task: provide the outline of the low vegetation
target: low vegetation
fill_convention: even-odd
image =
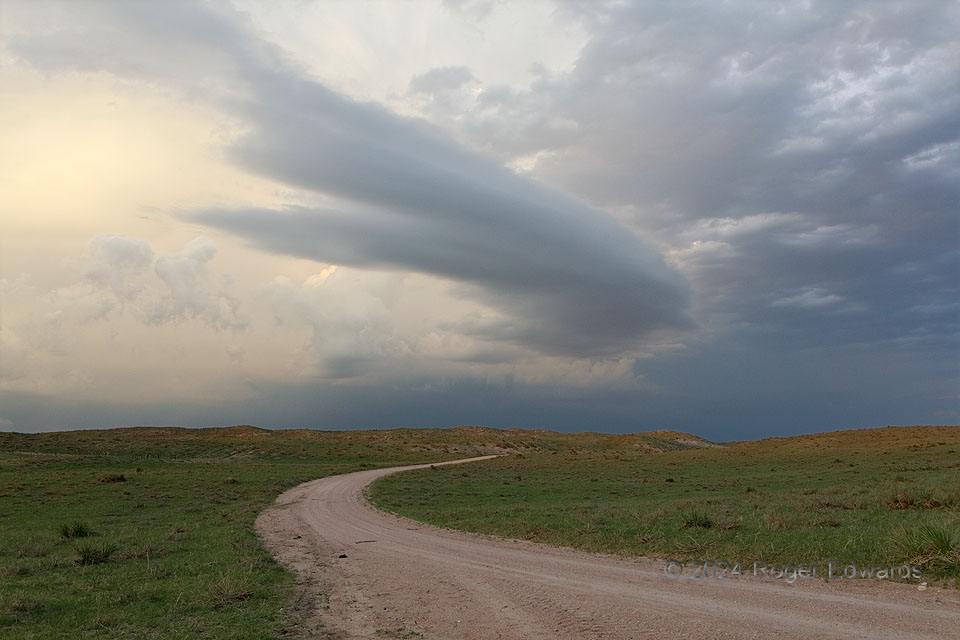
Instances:
[[[403,473],[381,479],[371,489],[371,498],[383,508],[436,525],[603,552],[693,560],[820,564],[833,560],[870,564],[919,563],[928,579],[949,584],[960,583],[960,427],[911,427],[851,431],[705,447],[687,447],[652,455],[635,450],[588,450],[509,456],[463,468],[447,467]]]
[[[291,575],[276,564],[252,532],[255,516],[283,490],[313,478],[379,466],[443,460],[483,453],[463,435],[407,430],[368,432],[269,431],[247,427],[218,429],[127,429],[38,434],[0,433],[0,638],[6,640],[71,638],[258,639],[283,636],[297,623]]]
[[[59,529],[60,535],[64,538],[81,538],[89,536],[92,532],[85,522],[77,520],[72,523],[60,525]]]
[[[276,432],[246,427],[199,430],[142,428],[39,434],[0,433],[0,637],[5,639],[112,638],[283,638],[300,630],[292,575],[276,564],[253,533],[254,517],[283,490],[313,478],[370,468],[502,453],[510,455],[469,466],[435,467],[387,478],[374,487],[375,500],[390,509],[436,524],[599,551],[690,558],[729,558],[800,562],[820,558],[921,562],[935,577],[958,577],[958,507],[960,503],[960,430],[945,428],[889,429],[716,446],[691,436],[666,431],[632,435],[575,434],[474,428],[338,432],[296,430]],[[383,637],[416,637],[405,629],[384,629]]]

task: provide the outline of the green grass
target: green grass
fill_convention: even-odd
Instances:
[[[711,528],[715,524],[711,516],[706,511],[696,510],[681,513],[684,528]]]
[[[90,528],[82,521],[77,520],[72,523],[60,525],[59,530],[61,536],[65,538],[82,538],[92,535]]]
[[[25,435],[0,432],[0,637],[5,640],[71,638],[258,639],[284,636],[295,626],[293,576],[279,566],[263,548],[253,532],[254,517],[286,488],[317,477],[379,466],[443,460],[480,454],[486,451],[454,433],[439,437],[429,431],[400,430],[384,432],[276,432],[236,428],[211,430],[133,429]]]
[[[80,565],[87,565],[102,564],[108,561],[119,548],[117,544],[106,542],[84,542],[76,545],[77,556],[75,562]]]
[[[922,524],[914,528],[902,529],[893,537],[893,543],[899,555],[908,559],[912,562],[930,568],[937,574],[960,579],[960,527],[933,522]]]
[[[574,434],[467,427],[440,431],[403,429],[373,432],[266,431],[252,428],[207,429],[126,429],[26,435],[0,432],[0,638],[9,639],[284,638],[301,631],[293,578],[263,548],[253,532],[254,517],[288,487],[319,477],[381,466],[447,460],[503,451],[512,455],[468,466],[437,467],[394,477],[374,487],[375,499],[389,508],[437,524],[594,550],[631,554],[803,562],[807,557],[875,561],[893,557],[925,562],[936,575],[957,576],[960,443],[957,429],[909,429],[857,434],[798,438],[716,448],[672,432],[630,435]],[[414,637],[414,631],[385,629],[380,635]]]
[[[371,487],[371,498],[383,508],[435,525],[603,552],[676,558],[818,565],[833,560],[871,564],[921,562],[928,578],[952,584],[959,579],[960,529],[960,428],[915,427],[852,431],[673,451],[652,455],[630,450],[597,450],[505,457],[464,467],[440,467],[384,477]]]

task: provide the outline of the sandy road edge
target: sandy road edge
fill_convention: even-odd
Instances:
[[[362,630],[353,628],[344,620],[331,613],[329,606],[329,593],[354,591],[353,587],[333,561],[322,562],[321,558],[334,558],[337,550],[298,517],[291,507],[301,502],[314,483],[335,476],[324,476],[295,486],[283,492],[268,506],[259,513],[254,524],[255,532],[265,547],[278,562],[296,576],[294,601],[290,607],[282,609],[285,619],[280,633],[285,637],[311,637],[331,640],[354,637]],[[351,473],[379,472],[361,488],[365,503],[371,508],[398,518],[402,517],[379,509],[366,499],[366,491],[376,479],[399,472],[425,468],[489,460],[507,454],[494,454],[463,459],[368,470]],[[348,597],[360,599],[364,595],[351,592]]]
[[[304,483],[283,493],[257,517],[256,529],[268,551],[297,576],[297,599],[284,632],[285,636],[351,640],[375,638],[377,633],[410,622],[419,626],[418,618],[409,614],[416,605],[425,603],[432,614],[443,594],[422,589],[422,584],[437,584],[429,574],[406,581],[406,592],[392,584],[393,573],[378,572],[385,560],[407,555],[410,540],[394,540],[394,549],[373,564],[362,564],[367,550],[350,551],[354,544],[375,541],[358,539],[380,523],[421,532],[419,549],[434,553],[432,538],[424,548],[423,534],[435,529],[438,542],[478,543],[495,553],[520,550],[535,553],[538,568],[524,572],[533,575],[544,560],[568,562],[590,556],[589,565],[602,564],[617,570],[624,557],[436,527],[379,509],[364,496],[372,481],[400,471],[495,458],[495,456],[369,470],[330,476]],[[663,560],[630,557],[629,602],[642,593],[651,608],[644,615],[659,615],[664,629],[671,630],[690,611],[687,600],[691,597],[732,624],[748,614],[772,621],[793,631],[785,637],[806,638],[837,625],[847,631],[829,637],[945,638],[944,625],[960,623],[960,599],[934,588],[922,594],[910,585],[864,582],[846,584],[820,583],[789,587],[753,579],[743,582],[743,590],[705,593],[691,582],[671,581],[674,600],[664,599],[662,586],[649,582],[649,577],[663,578]],[[533,603],[535,612],[518,613],[513,622],[537,630],[551,628],[553,618],[577,608],[577,603],[564,605],[549,610],[550,600],[567,585],[547,581],[531,590],[559,587]],[[900,630],[874,636],[857,627],[880,614]],[[485,584],[451,584],[454,593],[479,595],[483,605]],[[434,618],[432,629],[445,631],[428,637],[461,638],[448,623]],[[342,522],[353,526],[352,516],[359,515],[360,529],[341,529],[338,542],[337,525]],[[522,632],[501,636],[499,626],[483,637],[533,637]],[[522,602],[531,589],[517,582],[516,600]],[[914,610],[906,632],[901,615],[909,604]],[[786,611],[782,599],[788,593],[797,612]],[[340,495],[333,499],[321,497],[340,488]],[[397,606],[398,593],[406,593],[407,599]],[[511,576],[496,578],[510,587]],[[943,624],[931,627],[934,613]],[[827,612],[832,616],[830,625],[821,619]],[[584,574],[584,580],[597,579],[597,574]],[[608,629],[601,626],[594,630],[605,635]],[[339,504],[341,512],[327,510]],[[729,634],[722,637],[756,637]],[[391,615],[386,604],[400,615]],[[566,634],[565,639],[585,636]],[[900,612],[894,617],[886,609]],[[358,507],[369,515],[357,514]],[[482,561],[481,569],[492,562]],[[709,619],[712,629],[717,620]]]

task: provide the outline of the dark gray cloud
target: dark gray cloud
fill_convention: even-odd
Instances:
[[[68,55],[88,35],[78,28],[52,49],[27,40],[16,44],[16,52],[45,64],[103,68],[120,73],[162,77],[175,84],[186,82],[171,69],[173,62],[136,58],[135,40],[175,43],[170,58],[197,55],[186,72],[188,89],[195,92],[208,74],[220,74],[238,84],[215,97],[247,122],[250,131],[229,151],[234,162],[252,171],[319,194],[338,197],[345,205],[337,210],[288,207],[280,211],[254,210],[196,212],[193,219],[239,234],[265,250],[357,267],[391,267],[443,277],[469,285],[465,291],[504,312],[504,321],[463,329],[490,339],[519,342],[547,353],[601,356],[632,348],[653,331],[692,328],[687,312],[687,283],[648,246],[604,212],[590,208],[519,176],[492,160],[457,144],[425,122],[397,116],[378,106],[356,102],[310,80],[275,51],[252,37],[240,16],[198,5],[179,4],[171,9],[137,3],[116,10],[114,35],[131,53],[110,58],[95,47],[91,57]],[[465,67],[433,69],[411,80],[413,90],[429,90],[463,83],[473,76]]]
[[[415,386],[361,391],[308,387],[264,387],[258,399],[273,398],[263,424],[343,426],[483,422],[494,425],[630,430],[660,426],[686,428],[718,439],[891,423],[956,422],[958,414],[960,279],[960,4],[936,1],[775,3],[747,0],[727,3],[559,2],[557,20],[578,21],[588,38],[571,73],[552,73],[538,66],[528,87],[488,86],[468,101],[464,83],[481,82],[465,67],[428,68],[410,80],[410,90],[440,129],[337,94],[315,82],[245,30],[243,17],[221,7],[126,2],[99,8],[94,32],[78,26],[50,37],[14,40],[10,49],[45,68],[103,69],[173,85],[221,105],[250,126],[230,152],[230,159],[253,172],[326,197],[330,205],[198,211],[195,219],[238,234],[264,250],[364,268],[388,268],[432,274],[462,283],[465,293],[502,311],[501,322],[458,326],[460,332],[523,344],[545,353],[602,356],[629,349],[657,329],[688,327],[688,301],[703,332],[683,350],[638,361],[637,372],[663,389],[661,394],[608,392],[576,401],[496,383],[419,381],[444,393],[422,394]],[[500,162],[536,158],[530,175],[521,179]],[[668,254],[688,282],[666,267],[651,245]],[[257,420],[255,402],[244,408],[234,421]],[[223,414],[196,409],[210,421],[229,422]],[[487,157],[450,141],[464,138]]]
[[[505,312],[507,321],[472,329],[492,339],[508,339],[551,353],[598,356],[631,348],[652,330],[689,328],[686,284],[651,248],[608,216],[515,175],[492,160],[458,146],[424,123],[399,117],[375,105],[357,103],[315,84],[277,70],[255,72],[251,83],[261,95],[242,107],[252,130],[230,151],[234,161],[253,171],[299,187],[342,199],[346,204],[337,210],[288,207],[281,211],[252,210],[199,212],[194,219],[240,234],[263,249],[352,266],[397,268],[444,277],[476,287],[475,296]]]
[[[779,362],[753,349],[747,353],[725,347],[703,353],[681,355],[658,365],[658,372],[671,391],[661,394],[600,390],[590,393],[565,394],[552,388],[530,388],[507,381],[489,381],[466,377],[425,381],[414,376],[399,384],[372,387],[310,383],[257,385],[249,397],[214,404],[203,402],[163,402],[128,404],[70,400],[18,393],[0,392],[0,405],[9,430],[30,431],[69,428],[146,425],[210,426],[253,423],[267,428],[313,428],[336,429],[417,427],[425,428],[477,424],[501,428],[548,428],[563,431],[598,431],[624,433],[670,428],[696,433],[715,441],[738,440],[840,429],[916,423],[918,415],[929,415],[928,424],[957,424],[957,399],[920,396],[910,390],[909,378],[934,374],[920,362],[907,363],[895,358],[873,359],[871,353],[852,358],[848,366],[823,380],[816,374],[821,365],[832,366],[836,359],[829,354],[822,360],[801,354]],[[856,378],[865,366],[888,366],[895,372],[883,384],[865,388]],[[813,374],[814,384],[796,385],[799,376]]]
[[[878,349],[895,349],[920,335],[957,361],[957,307],[943,302],[960,294],[957,210],[960,206],[960,6],[953,2],[776,4],[746,1],[734,3],[561,3],[560,12],[583,25],[590,36],[571,75],[538,78],[525,90],[495,86],[484,91],[475,110],[462,115],[460,130],[497,154],[540,154],[533,171],[539,179],[621,214],[621,219],[672,249],[694,286],[702,322],[713,330],[750,328],[758,338],[773,335],[779,352],[823,344],[875,343]],[[516,122],[524,123],[523,135],[517,135]]]
[[[573,74],[551,90],[567,92],[556,103],[563,114],[591,133],[569,152],[577,161],[566,164],[561,153],[552,169],[562,181],[575,180],[578,190],[608,204],[664,203],[685,216],[737,215],[752,207],[768,211],[802,211],[808,207],[825,214],[845,213],[853,206],[861,211],[889,175],[901,172],[897,162],[934,144],[957,138],[960,64],[956,54],[957,6],[950,3],[813,3],[810,7],[743,1],[732,5],[702,4],[693,12],[687,4],[621,3],[600,9],[587,5],[573,5],[592,33]]]
[[[209,212],[195,216],[202,223],[225,228],[249,238],[259,248],[351,266],[404,269],[447,277],[476,287],[465,292],[502,310],[507,316],[502,322],[460,326],[459,330],[488,338],[521,343],[549,353],[596,356],[620,352],[653,330],[689,327],[683,312],[686,296],[683,282],[659,263],[633,236],[610,225],[604,238],[601,220],[583,228],[574,224],[556,235],[536,223],[549,226],[556,210],[508,198],[503,207],[518,218],[498,220],[487,212],[501,203],[491,196],[473,202],[467,189],[462,203],[450,202],[450,220],[407,220],[386,212],[290,209],[282,212],[260,210]],[[592,245],[584,241],[591,236],[597,238]],[[582,229],[582,236],[568,235]],[[601,244],[608,255],[599,254]]]

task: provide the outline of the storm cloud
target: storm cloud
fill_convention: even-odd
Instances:
[[[230,151],[231,159],[255,172],[338,201],[335,207],[288,206],[280,210],[221,210],[194,213],[194,220],[238,233],[262,249],[356,267],[397,268],[447,278],[476,288],[471,294],[503,312],[500,323],[463,328],[493,339],[516,341],[550,353],[595,356],[619,352],[633,346],[649,332],[692,328],[686,313],[688,294],[685,280],[650,247],[607,214],[578,203],[509,170],[496,161],[458,145],[426,123],[397,116],[376,105],[359,103],[284,71],[282,63],[265,61],[261,70],[250,77],[258,99],[244,103],[241,111],[252,128]]]
[[[166,246],[122,230],[100,230],[80,275],[106,302],[83,316],[108,319],[144,298],[144,278],[162,286],[164,304],[152,306],[168,326],[198,322],[219,335],[265,335],[263,306],[297,339],[292,378],[244,379],[244,407],[296,421],[317,420],[333,426],[482,422],[500,425],[629,430],[666,425],[722,438],[891,422],[944,423],[958,418],[960,283],[960,4],[939,2],[738,2],[557,2],[527,26],[540,57],[504,75],[467,48],[442,49],[442,36],[499,38],[495,30],[528,9],[508,5],[447,3],[433,12],[363,4],[382,20],[355,23],[334,4],[279,6],[213,3],[35,3],[10,18],[4,50],[14,62],[50,73],[102,74],[209,109],[225,124],[217,151],[224,164],[272,190],[256,197],[226,196],[167,210],[167,219],[192,231]],[[217,237],[217,274],[239,255],[305,258],[314,270],[288,277],[279,269],[244,289],[212,277],[210,241],[185,242],[200,234]],[[566,370],[577,372],[567,386],[529,372]],[[214,422],[217,411],[198,406],[192,414]],[[497,40],[514,55],[527,44]]]
[[[591,208],[503,167],[497,160],[468,149],[424,121],[398,116],[377,105],[353,101],[304,76],[273,48],[257,41],[245,30],[243,16],[221,9],[213,13],[203,5],[186,5],[168,13],[137,3],[113,14],[123,30],[140,33],[147,42],[159,42],[176,34],[172,56],[190,55],[196,58],[185,77],[170,72],[171,62],[120,57],[115,62],[94,48],[88,63],[126,74],[147,71],[193,92],[201,90],[193,77],[223,74],[237,85],[224,91],[209,87],[207,97],[243,119],[248,132],[228,150],[232,161],[256,173],[337,202],[333,207],[286,206],[280,209],[223,209],[191,212],[190,219],[238,234],[260,249],[354,267],[400,269],[442,277],[462,284],[462,292],[501,311],[499,320],[462,326],[463,331],[488,339],[521,343],[545,353],[600,357],[636,347],[652,331],[691,329],[688,286],[683,277],[650,246],[603,211]],[[472,77],[466,68],[434,69],[410,81],[415,90],[461,84]],[[58,60],[36,55],[36,44],[27,42],[17,48],[24,55],[55,66]],[[57,48],[64,57],[58,64],[84,64]]]
[[[337,208],[288,207],[282,210],[211,211],[195,214],[196,220],[239,233],[261,248],[355,267],[398,268],[439,276],[476,287],[474,295],[504,312],[504,320],[496,326],[473,327],[491,337],[518,340],[552,353],[595,355],[623,350],[651,330],[686,328],[687,285],[656,253],[609,216],[561,196],[512,173],[492,161],[447,142],[422,125],[392,115],[374,106],[352,103],[317,86],[305,86],[304,92],[255,106],[256,129],[232,150],[232,157],[252,169],[298,186],[338,197],[343,203]]]

